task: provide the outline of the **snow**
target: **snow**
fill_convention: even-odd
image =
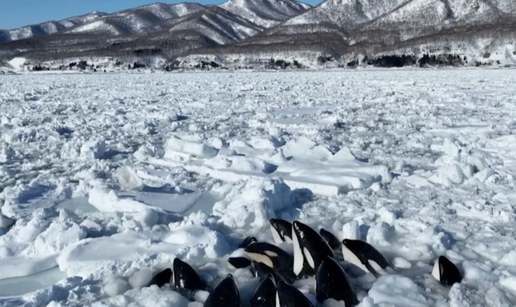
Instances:
[[[253,0],[230,0],[218,6],[236,15],[262,27],[267,28],[277,25],[290,18],[304,12],[310,8],[310,6],[306,4],[294,1],[288,0],[257,1]]]
[[[0,214],[0,228],[7,228],[11,227],[14,223],[14,221],[5,216]]]
[[[20,71],[24,70],[23,66],[27,61],[27,59],[22,57],[16,57],[12,59],[7,63],[15,70],[13,71]]]
[[[147,209],[149,207],[147,205],[141,202],[135,200],[131,198],[120,198],[114,190],[110,190],[98,188],[95,188],[90,191],[88,200],[90,204],[97,208],[100,211],[115,212],[120,211],[139,212]]]
[[[112,296],[123,294],[128,290],[130,289],[129,284],[128,282],[122,279],[118,278],[113,278],[115,279],[108,280],[104,288],[104,291],[107,295]]]
[[[174,136],[174,137],[170,138],[166,145],[165,157],[175,156],[175,153],[183,153],[194,157],[201,158],[211,158],[217,155],[218,151],[214,148],[210,146],[194,142],[186,141]]]
[[[118,35],[122,33],[120,29],[119,29],[114,25],[104,20],[96,20],[89,23],[72,28],[73,29],[68,32],[73,33],[98,32],[104,32],[108,34],[114,35]]]
[[[343,225],[342,229],[343,239],[359,240],[363,237],[361,235],[358,221],[353,220]]]
[[[105,152],[105,144],[104,142],[100,140],[101,141],[90,141],[83,144],[81,148],[80,153],[81,157],[85,158],[86,159],[99,159],[103,157]]]
[[[171,266],[176,257],[188,262],[211,287],[228,274],[227,257],[244,255],[238,245],[247,235],[272,243],[268,219],[300,220],[316,229],[328,229],[339,239],[363,239],[380,251],[395,269],[378,279],[371,274],[357,274],[341,261],[358,293],[360,307],[403,306],[455,307],[462,306],[516,306],[516,247],[515,214],[516,139],[514,70],[461,69],[453,70],[383,70],[359,69],[344,72],[200,73],[81,75],[17,75],[4,78],[0,84],[0,293],[0,306],[201,306],[209,293],[204,291],[187,298],[168,287],[146,286],[155,274]],[[463,277],[463,282],[447,289],[430,276],[435,260],[442,254],[456,264]],[[232,272],[245,302],[252,295],[258,282],[244,269]],[[314,301],[313,278],[294,283]],[[292,253],[287,243],[281,246]]]
[[[129,279],[128,281],[133,288],[141,288],[147,286],[152,279],[153,277],[153,273],[151,269],[149,268],[142,268],[134,273]]]
[[[423,295],[420,294],[417,286],[411,279],[398,275],[392,275],[388,276],[382,276],[377,280],[369,292],[369,295],[376,304],[390,304],[399,307],[423,307],[428,306],[426,300]]]

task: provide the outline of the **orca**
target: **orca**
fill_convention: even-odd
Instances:
[[[227,261],[227,266],[229,270],[233,270],[245,268],[251,266],[252,262],[252,261],[247,258],[243,257],[229,257]]]
[[[313,307],[313,304],[309,301],[307,297],[296,288],[284,282],[280,281],[277,288],[276,305],[278,307]]]
[[[359,240],[344,239],[342,242],[342,252],[345,260],[366,273],[370,272],[377,277],[386,273],[386,269],[391,267],[391,266],[381,253],[372,246],[366,242]]]
[[[257,242],[257,239],[254,237],[247,237],[239,244],[239,248],[244,248],[252,244]]]
[[[161,287],[165,285],[166,284],[170,284],[173,273],[171,269],[169,268],[168,268],[155,275],[149,283],[149,286],[154,285],[158,285],[156,286]]]
[[[341,242],[330,232],[322,228],[321,228],[319,233],[326,241],[330,247],[334,250],[336,250],[340,248],[341,246]]]
[[[176,257],[173,262],[173,274],[174,288],[184,290],[189,292],[193,292],[204,288],[204,283],[194,269],[187,263],[183,261]]]
[[[322,304],[328,299],[333,299],[336,301],[344,301],[346,307],[351,307],[359,303],[355,291],[351,285],[345,272],[341,266],[334,259],[328,256],[326,258],[318,268],[316,276],[316,299]]]
[[[276,307],[276,291],[277,293],[276,285],[274,279],[272,275],[268,274],[265,278],[263,278],[254,293],[251,299],[250,303],[250,307]]]
[[[292,271],[293,262],[293,258],[290,254],[278,247],[272,244],[264,242],[259,242],[250,245],[245,248],[244,249],[248,256],[255,261],[264,263],[270,267],[279,271]]]
[[[462,281],[462,277],[457,267],[448,259],[444,256],[440,256],[435,263],[433,268],[432,275],[437,281],[446,286],[451,286],[455,283],[459,283]]]
[[[273,277],[276,283],[280,281],[290,284],[294,283],[296,279],[295,274],[291,271],[279,271],[272,268],[263,263],[254,261],[252,263],[252,269],[251,271],[255,277],[262,279],[269,275]]]
[[[208,297],[204,304],[204,307],[241,307],[240,295],[232,275],[228,273],[228,276],[219,283],[213,290]]]
[[[280,219],[270,219],[270,226],[272,234],[274,241],[278,244],[283,242],[292,243],[292,225],[290,222]]]
[[[310,227],[298,221],[294,221],[292,226],[294,253],[294,257],[293,271],[295,275],[299,277],[304,276],[311,276],[315,275],[316,271],[326,256],[334,257],[333,251],[325,240],[321,237],[322,236]]]

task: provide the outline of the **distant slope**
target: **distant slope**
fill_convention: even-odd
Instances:
[[[88,56],[121,58],[134,60],[145,59],[149,62],[157,58],[175,63],[174,68],[184,59],[192,59],[193,67],[198,67],[195,61],[215,60],[234,64],[240,60],[284,67],[287,57],[295,67],[324,64],[328,65],[353,66],[364,64],[383,66],[424,65],[431,63],[442,65],[516,64],[516,1],[502,0],[327,0],[315,7],[291,0],[230,0],[218,6],[204,6],[195,3],[169,4],[157,3],[109,14],[95,13],[58,22],[50,22],[9,31],[0,31],[0,41],[16,40],[0,44],[0,60],[7,60],[15,56],[44,61]]]
[[[341,28],[345,31],[349,31],[364,23],[375,19],[385,14],[410,1],[411,0],[326,0],[318,6],[306,12],[287,21],[284,26],[310,24],[331,23]]]
[[[355,65],[359,62],[387,65],[412,65],[424,56],[435,55],[434,62],[444,64],[463,64],[478,65],[484,63],[516,63],[516,1],[501,0],[328,0],[319,5],[272,28],[268,29],[256,36],[237,43],[208,50],[203,54],[227,53],[229,57],[244,57],[258,52],[267,57],[301,57],[309,53],[325,57],[331,55],[343,64]],[[381,58],[386,55],[405,56],[405,58]],[[196,50],[192,56],[201,55],[202,50]]]
[[[58,22],[54,21],[47,22],[35,25],[31,25],[11,30],[0,30],[0,43],[5,42],[24,39],[49,35],[61,32],[65,30],[97,19],[107,14],[100,12],[93,12],[88,14],[69,18]]]
[[[217,6],[204,7],[196,4],[182,4],[163,7],[158,10],[156,5],[143,7],[106,16],[85,24],[45,37],[38,37],[4,44],[0,44],[0,54],[9,50],[19,50],[18,56],[45,61],[56,59],[87,56],[96,56],[121,57],[133,59],[141,57],[161,57],[168,60],[196,49],[211,48],[249,38],[261,32],[263,28],[247,20],[233,14]]]
[[[245,39],[255,35],[264,30],[263,28],[247,20],[233,14],[219,7],[207,7],[202,10],[193,14],[189,15],[184,18],[172,21],[168,32],[172,33],[178,31],[184,30],[195,31],[204,36],[208,37],[221,45]],[[166,27],[165,23],[162,27]]]
[[[312,7],[307,4],[291,0],[230,0],[220,5],[220,7],[236,15],[246,19],[260,26],[267,28],[274,26],[292,17],[305,12]]]
[[[201,5],[196,3],[185,3],[169,5],[169,4],[158,3],[144,6],[107,15],[93,21],[71,29],[67,32],[76,33],[90,33],[116,35],[140,33],[149,28],[158,25],[162,22],[167,20],[179,18],[199,11],[205,8]]]

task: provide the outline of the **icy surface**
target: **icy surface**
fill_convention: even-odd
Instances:
[[[0,81],[0,306],[201,306],[209,293],[202,291],[187,299],[169,288],[145,287],[155,273],[171,266],[176,256],[191,264],[211,286],[227,274],[226,260],[231,255],[242,256],[236,248],[243,238],[252,235],[263,241],[272,241],[268,220],[273,217],[302,221],[317,229],[321,227],[333,232],[339,239],[364,239],[385,255],[396,271],[377,279],[371,275],[357,275],[344,264],[363,307],[404,306],[456,307],[461,306],[516,306],[516,222],[514,181],[516,173],[516,72],[509,70],[460,69],[456,70],[360,70],[340,72],[169,74],[78,76],[4,76]],[[456,264],[464,277],[463,282],[447,289],[430,276],[434,261],[443,254]],[[233,272],[245,304],[258,284],[246,269]],[[314,298],[313,279],[295,283],[308,297]]]

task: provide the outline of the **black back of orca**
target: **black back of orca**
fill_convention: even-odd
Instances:
[[[435,264],[432,274],[440,283],[446,286],[451,286],[455,283],[461,283],[462,277],[457,267],[448,259],[444,256],[440,256]]]
[[[253,275],[261,279],[266,278],[269,274],[273,277],[276,283],[279,283],[280,280],[286,283],[291,284],[296,280],[295,274],[291,271],[283,272],[285,271],[279,271],[272,268],[263,263],[259,262],[253,261],[252,265],[253,269]]]
[[[252,298],[250,302],[250,307],[276,307],[276,295],[277,291],[275,282],[274,281],[273,276],[269,274],[261,281],[254,293]]]
[[[331,257],[327,257],[319,267],[316,276],[316,298],[321,303],[330,298],[331,298],[337,301],[344,301],[346,306],[351,307],[359,303],[355,291],[351,285],[345,272],[339,264]]]
[[[278,247],[272,244],[264,242],[260,242],[249,245],[243,250],[248,254],[250,258],[258,262],[261,262],[279,271],[292,271],[293,262],[293,258],[290,254]]]
[[[175,258],[173,264],[173,272],[174,286],[178,289],[180,289],[193,292],[203,288],[204,287],[204,283],[194,269],[187,263],[183,261],[178,258]]]
[[[376,263],[381,269],[385,269],[390,266],[389,262],[385,258],[383,255],[372,246],[366,242],[360,240],[356,240],[344,239],[342,243],[345,249],[346,248],[354,254],[367,269],[371,273],[378,277],[379,273],[370,263]],[[345,259],[346,261],[346,257],[344,254]]]
[[[238,289],[232,276],[229,274],[225,279],[220,282],[210,294],[204,304],[204,307],[241,307],[240,295]]]
[[[297,288],[283,282],[279,282],[278,285],[277,299],[280,303],[275,306],[284,307],[313,307],[313,305],[304,294],[300,292]]]
[[[294,260],[293,271],[298,277],[303,276],[311,276],[315,275],[316,271],[319,266],[327,256],[334,257],[333,251],[325,240],[321,237],[322,236],[310,227],[298,221],[294,221],[292,225],[294,252]]]
[[[227,259],[228,263],[228,268],[232,270],[246,268],[250,266],[251,266],[252,262],[248,258],[242,257],[231,257]]]
[[[170,283],[173,274],[171,269],[169,268],[168,268],[155,275],[149,283],[149,286],[154,285],[158,285],[156,286],[161,287],[168,283]]]
[[[240,248],[244,248],[248,246],[257,242],[257,239],[254,237],[247,237],[240,243],[238,247]]]
[[[330,232],[322,228],[321,228],[319,233],[326,241],[330,247],[334,250],[336,250],[340,248],[341,246],[341,242]]]
[[[270,222],[271,230],[274,240],[276,243],[287,242],[292,242],[292,225],[290,222],[280,219],[270,219]]]

